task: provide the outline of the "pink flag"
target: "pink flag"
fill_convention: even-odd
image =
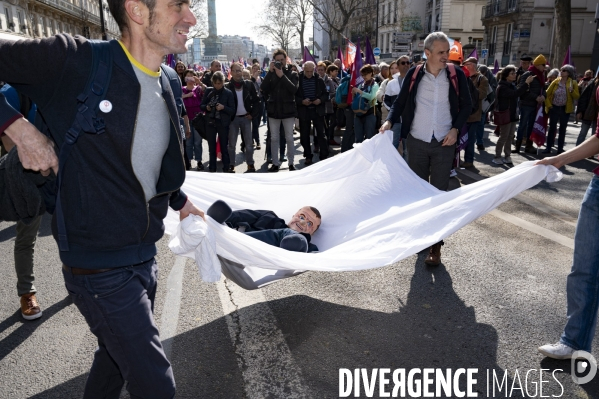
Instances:
[[[563,61],[562,66],[567,64],[572,65],[571,52],[571,47],[569,44],[568,49]]]
[[[303,62],[310,61],[316,63],[315,59],[314,58],[305,45],[304,47],[303,58]]]

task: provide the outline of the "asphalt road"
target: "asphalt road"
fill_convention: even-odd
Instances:
[[[557,341],[565,323],[566,301],[566,278],[571,265],[575,224],[581,200],[598,161],[584,160],[564,168],[564,179],[552,184],[543,182],[501,205],[498,210],[471,223],[446,239],[440,267],[425,266],[423,252],[390,266],[367,271],[339,273],[311,272],[270,285],[260,291],[244,291],[225,279],[215,285],[201,282],[195,265],[174,256],[167,248],[168,236],[159,241],[160,278],[156,300],[155,317],[173,367],[180,398],[335,398],[339,396],[339,369],[391,369],[478,369],[476,389],[479,397],[489,397],[487,372],[502,377],[507,370],[506,385],[494,397],[541,397],[539,380],[544,380],[542,397],[599,398],[599,378],[580,386],[571,381],[571,362],[546,359],[535,350],[539,345]],[[15,235],[14,223],[0,222],[0,372],[0,398],[80,398],[96,344],[81,315],[69,300],[62,279],[57,249],[50,233],[50,219],[45,216],[39,233],[35,258],[36,287],[44,315],[36,321],[24,321],[19,313],[12,253]],[[452,178],[452,188],[503,172],[508,167],[491,165],[492,152],[476,152],[475,167]],[[570,124],[565,148],[573,147],[579,126]],[[265,172],[264,144],[255,156],[257,169]],[[304,168],[299,139],[296,135],[296,167]],[[240,151],[236,156],[237,173],[246,171]],[[513,154],[516,164],[536,157]],[[487,150],[494,151],[495,136],[486,139]],[[599,359],[599,338],[595,337],[593,355]],[[381,397],[377,386],[372,397]],[[209,159],[206,147],[203,160]],[[462,378],[458,387],[466,387]],[[363,387],[359,396],[366,397]],[[285,166],[279,173],[288,173]]]

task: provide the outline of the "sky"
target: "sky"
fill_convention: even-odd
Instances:
[[[255,26],[259,25],[262,19],[262,13],[269,0],[216,0],[217,30],[219,35],[231,35],[248,36],[257,43],[265,45],[269,48],[273,47],[274,41],[267,36],[263,36],[259,35]],[[306,42],[312,35],[312,27],[310,22],[305,37]]]
[[[272,40],[265,36],[259,36],[256,29],[254,27],[260,23],[262,10],[267,3],[267,0],[216,0],[217,30],[219,35],[233,35],[248,36],[256,42],[260,44],[266,45],[270,48],[273,43]]]

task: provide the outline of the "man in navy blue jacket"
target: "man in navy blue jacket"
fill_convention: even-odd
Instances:
[[[145,1],[109,0],[110,10],[121,30],[122,40],[109,42],[113,60],[111,77],[98,113],[104,119],[105,129],[94,134],[81,133],[62,171],[61,200],[68,245],[60,250],[66,288],[99,342],[83,397],[118,398],[125,380],[132,398],[172,398],[175,394],[175,385],[171,366],[164,353],[153,317],[153,308],[157,280],[156,243],[164,234],[163,220],[170,205],[183,218],[192,213],[203,217],[203,212],[192,204],[181,190],[185,175],[180,119],[182,102],[174,98],[169,80],[161,73],[160,66],[165,53],[185,53],[188,30],[197,22],[187,2],[172,3],[167,0]],[[48,127],[51,139],[42,134],[0,96],[0,129],[16,144],[23,167],[46,174],[59,172],[56,149],[61,147],[77,112],[77,96],[83,92],[92,67],[92,48],[85,38],[57,35],[51,38],[13,42],[0,41],[0,77],[35,102]],[[52,227],[55,238],[64,242],[64,237],[59,237],[55,216]]]
[[[411,68],[406,76],[400,92],[393,105],[384,124],[380,127],[380,133],[390,129],[394,123],[402,122],[402,139],[407,139],[408,165],[417,175],[438,189],[446,191],[449,184],[450,172],[455,154],[455,147],[459,132],[466,122],[471,112],[472,105],[466,76],[461,69],[447,64],[450,48],[447,36],[441,32],[435,32],[428,35],[424,43],[427,59],[424,65]],[[440,251],[443,241],[432,246],[425,262],[430,265],[440,265]]]

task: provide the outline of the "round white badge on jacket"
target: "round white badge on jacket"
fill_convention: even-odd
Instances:
[[[112,109],[112,105],[110,101],[106,100],[105,100],[101,102],[99,107],[102,112],[107,113],[111,111]]]

